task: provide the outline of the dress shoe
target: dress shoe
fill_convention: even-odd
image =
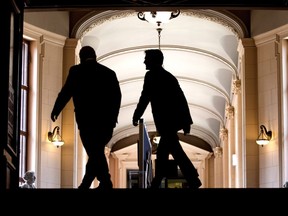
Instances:
[[[108,189],[113,189],[113,185],[111,181],[109,182],[100,182],[99,186],[96,188],[95,189],[105,190]]]

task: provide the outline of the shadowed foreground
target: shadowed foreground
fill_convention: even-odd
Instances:
[[[200,189],[195,190],[183,189],[128,189],[96,190],[91,189],[85,191],[77,189],[24,189],[0,191],[1,203],[8,204],[18,207],[23,211],[28,206],[40,207],[38,211],[47,213],[55,211],[55,209],[68,211],[92,209],[101,207],[105,211],[119,213],[127,213],[133,209],[137,210],[134,215],[143,214],[147,214],[152,210],[161,209],[161,211],[169,213],[176,211],[179,213],[182,211],[198,211],[199,209],[203,212],[219,213],[226,209],[231,208],[238,213],[242,211],[246,213],[245,209],[261,211],[272,210],[275,214],[279,208],[279,211],[284,209],[287,204],[288,190],[284,188],[276,189]]]

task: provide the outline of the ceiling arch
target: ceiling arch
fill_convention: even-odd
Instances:
[[[146,71],[144,63],[144,50],[160,46],[164,54],[164,67],[176,77],[187,99],[194,124],[191,126],[190,136],[186,137],[184,143],[194,144],[196,138],[202,140],[210,146],[210,150],[221,145],[219,134],[226,122],[225,107],[233,100],[232,87],[233,80],[238,79],[238,54],[237,50],[239,39],[245,36],[247,32],[240,21],[226,11],[200,10],[184,9],[178,17],[162,25],[161,39],[158,38],[157,26],[139,19],[135,10],[122,10],[104,11],[100,13],[92,12],[81,19],[75,26],[72,33],[79,41],[79,46],[90,45],[96,50],[98,61],[114,70],[119,80],[122,93],[121,107],[117,125],[112,138],[108,145],[111,149],[138,133],[138,128],[132,125],[132,117],[141,93]],[[150,104],[142,117],[150,133],[155,130]]]

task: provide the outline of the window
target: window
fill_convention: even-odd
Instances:
[[[20,116],[21,114],[20,123],[20,141],[19,162],[19,176],[24,176],[24,175],[27,170],[27,140],[28,132],[27,134],[28,123],[27,118],[28,120],[28,98],[29,88],[28,84],[29,84],[28,80],[29,70],[29,41],[25,40],[24,40],[22,44],[22,68],[21,89],[21,105]]]

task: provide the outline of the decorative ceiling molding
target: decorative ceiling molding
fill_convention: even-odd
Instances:
[[[116,19],[123,18],[130,16],[137,16],[137,13],[133,10],[108,10],[99,13],[99,11],[93,11],[89,13],[80,19],[73,28],[71,33],[71,37],[82,39],[85,34],[90,31],[96,26],[112,21]]]
[[[202,139],[206,142],[209,143],[212,149],[216,147],[216,146],[220,146],[220,138],[218,137],[214,134],[201,127],[194,125],[193,125],[191,129],[190,134],[194,134],[193,135]]]
[[[79,38],[82,39],[84,35],[90,31],[97,26],[103,24],[103,23],[112,21],[116,19],[123,18],[130,16],[137,16],[137,12],[134,10],[108,10],[103,12],[93,11],[82,18],[81,18],[73,28],[71,33],[71,37]],[[199,10],[184,9],[180,11],[182,15],[198,17],[199,18],[208,20],[222,25],[227,28],[234,33],[237,38],[242,38],[248,35],[248,32],[245,26],[240,19],[239,19],[234,15],[225,10],[221,11],[199,9]]]

